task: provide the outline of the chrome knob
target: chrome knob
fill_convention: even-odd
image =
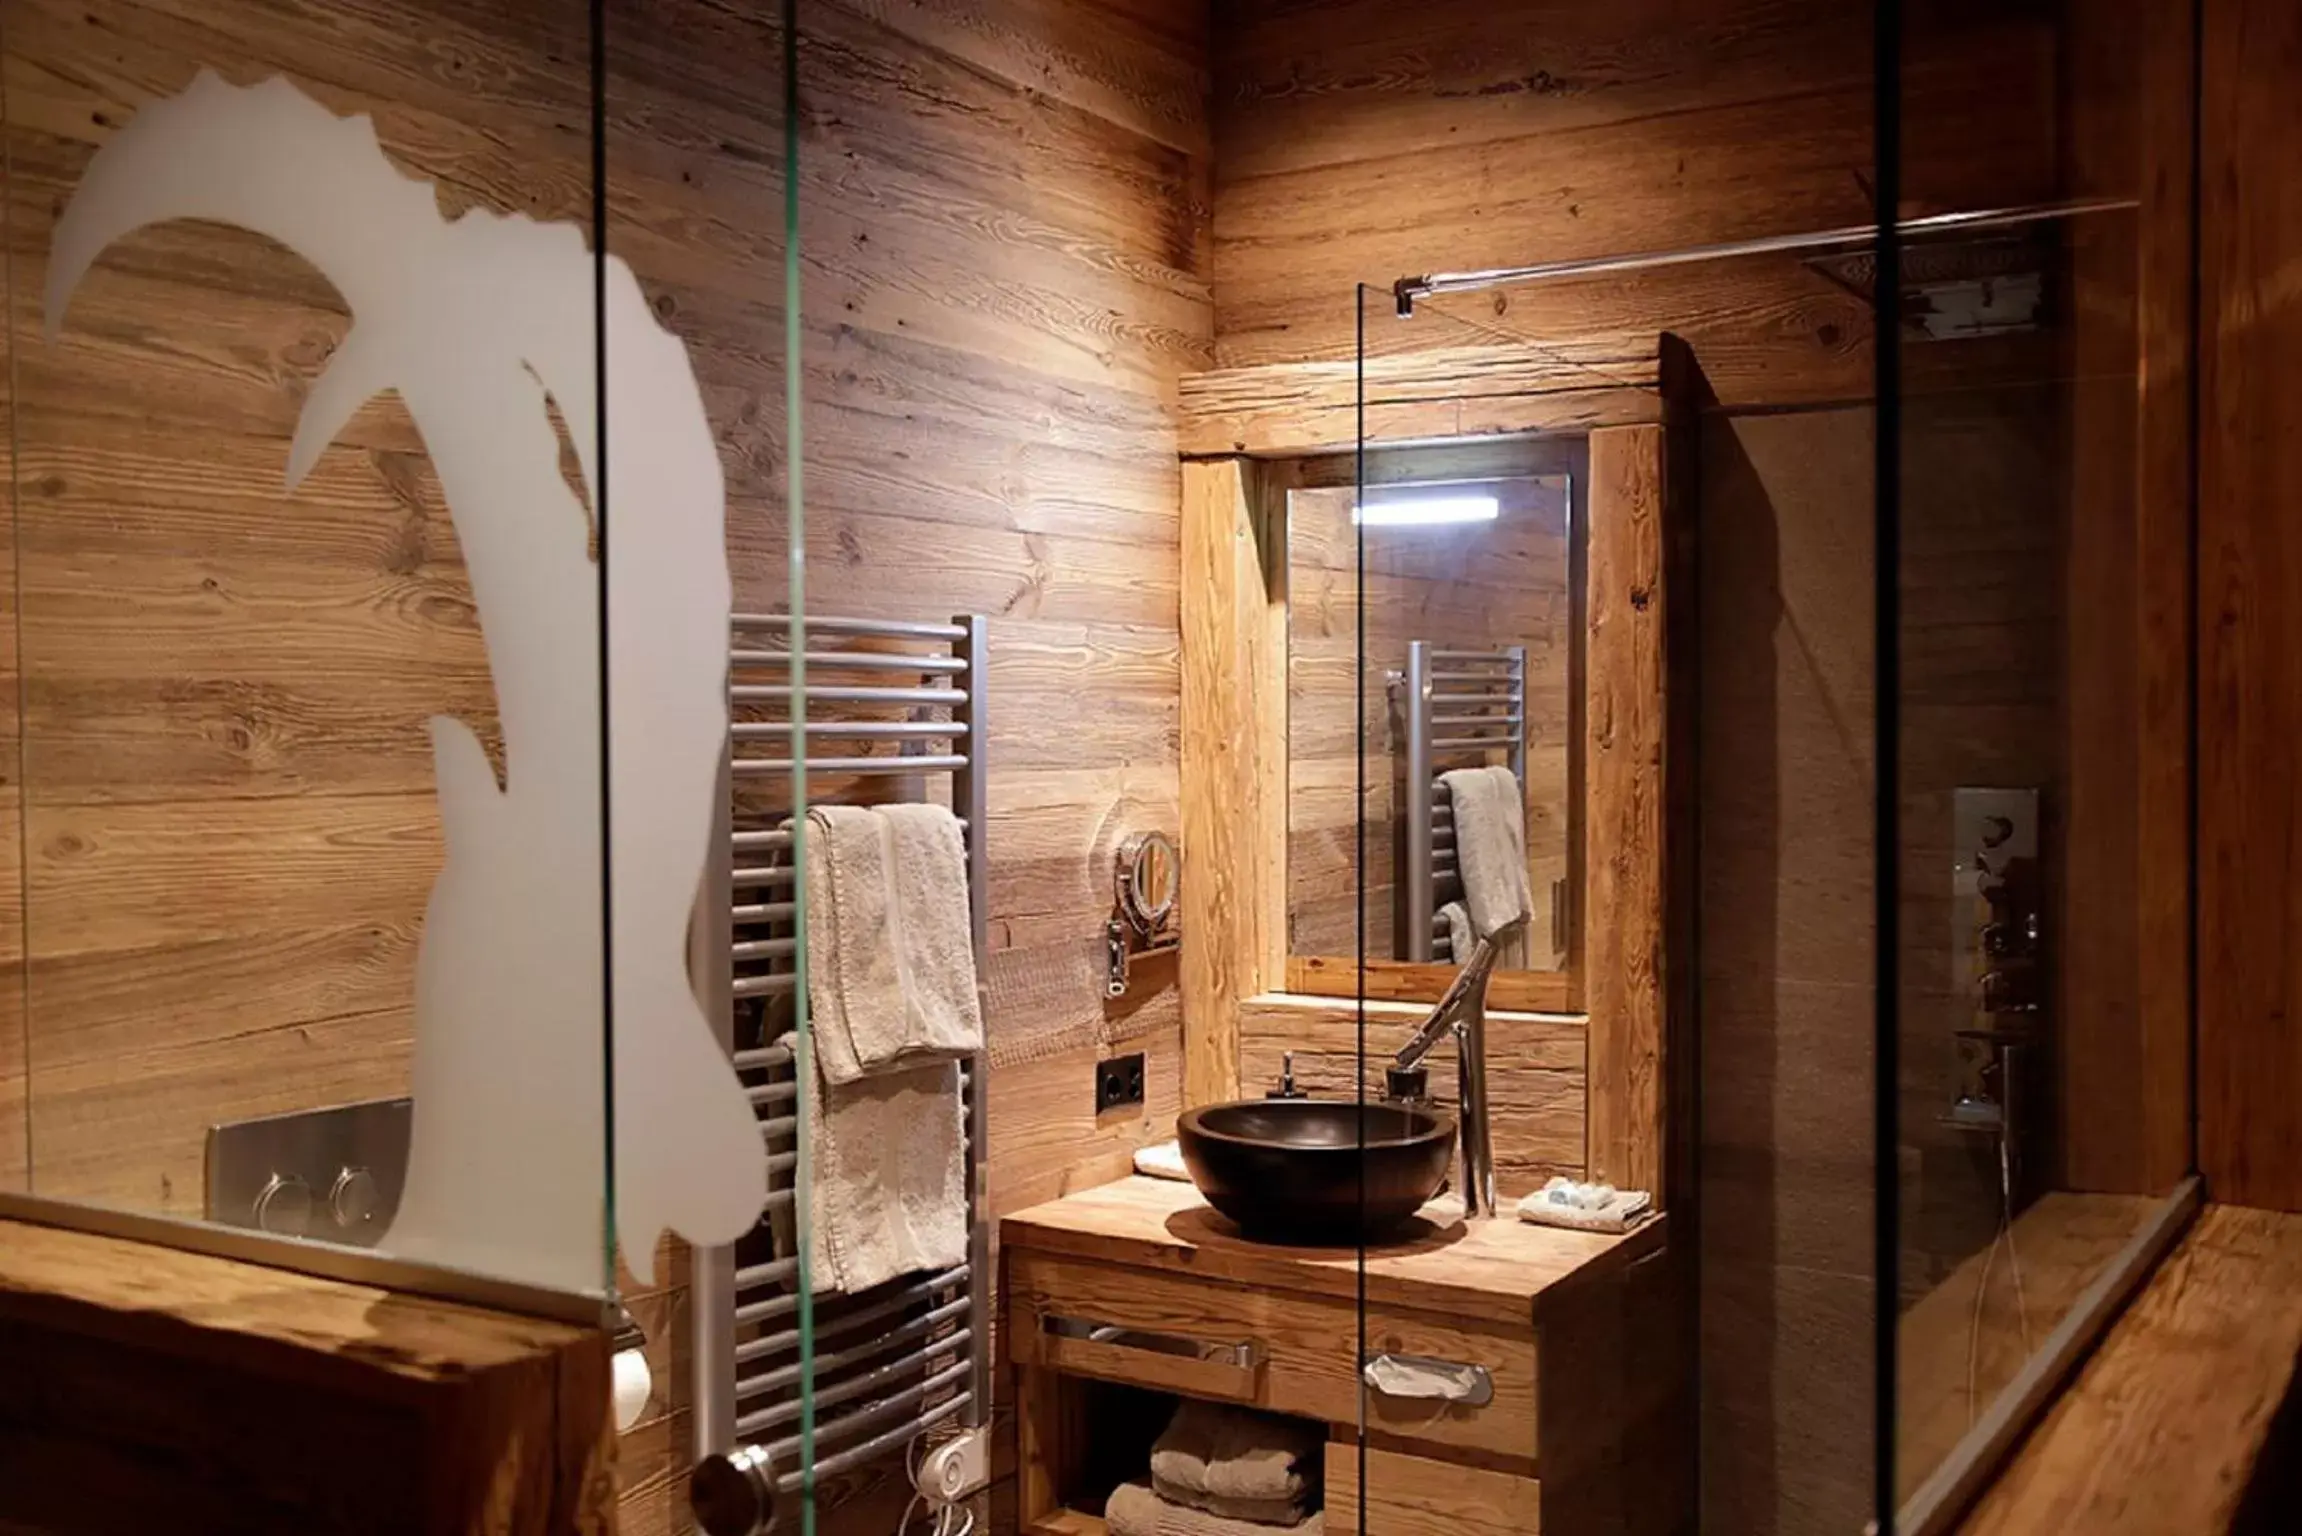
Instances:
[[[310,1228],[314,1203],[310,1186],[300,1177],[275,1173],[258,1193],[253,1208],[256,1227],[266,1232],[297,1237],[308,1236]]]
[[[329,1194],[329,1209],[336,1227],[347,1232],[362,1231],[374,1222],[381,1208],[381,1196],[374,1175],[364,1167],[345,1166],[338,1172]]]
[[[689,1502],[699,1528],[709,1536],[763,1536],[775,1528],[774,1475],[764,1447],[751,1445],[723,1454],[708,1455],[697,1462],[689,1478]]]

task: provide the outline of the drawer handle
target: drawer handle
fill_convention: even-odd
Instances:
[[[1427,1357],[1385,1353],[1366,1358],[1361,1375],[1367,1386],[1387,1398],[1431,1399],[1477,1407],[1491,1403],[1493,1396],[1492,1376],[1483,1365]]]
[[[1043,1314],[1042,1327],[1047,1334],[1186,1359],[1253,1370],[1262,1364],[1263,1350],[1259,1342],[1251,1339],[1234,1342],[1219,1342],[1086,1319]]]

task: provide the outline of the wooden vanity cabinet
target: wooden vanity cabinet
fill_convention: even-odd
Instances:
[[[1368,1536],[1549,1532],[1556,1536],[1675,1531],[1679,1493],[1675,1450],[1665,1221],[1620,1238],[1561,1232],[1504,1219],[1466,1225],[1436,1205],[1406,1241],[1370,1251],[1364,1280],[1365,1358],[1397,1357],[1448,1375],[1458,1399],[1394,1395],[1361,1384],[1360,1276],[1354,1250],[1285,1248],[1243,1240],[1187,1186],[1134,1177],[1011,1216],[1002,1224],[1005,1352],[1016,1370],[1020,1519],[1024,1530],[1090,1530],[1100,1492],[1075,1487],[1080,1448],[1096,1435],[1093,1400],[1078,1383],[1099,1381],[1254,1407],[1327,1423],[1328,1529],[1340,1536],[1359,1530],[1361,1413],[1367,1433],[1365,1514]]]

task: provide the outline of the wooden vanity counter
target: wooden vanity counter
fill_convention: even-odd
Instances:
[[[1328,1518],[1358,1528],[1358,1423],[1369,1431],[1367,1536],[1669,1531],[1682,1479],[1674,1454],[1684,1384],[1664,1217],[1620,1237],[1536,1227],[1509,1216],[1466,1224],[1452,1205],[1434,1202],[1400,1238],[1367,1251],[1364,1281],[1365,1356],[1428,1363],[1462,1385],[1454,1398],[1362,1391],[1359,1258],[1355,1249],[1289,1247],[1249,1241],[1184,1183],[1135,1176],[1011,1215],[1002,1222],[1005,1352],[1016,1369],[1023,1528],[1077,1532],[1076,1455],[1069,1442],[1094,1433],[1071,1382],[1083,1378],[1248,1405],[1329,1423]]]

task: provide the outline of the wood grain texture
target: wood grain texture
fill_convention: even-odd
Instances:
[[[1250,1288],[1268,1288],[1356,1301],[1361,1257],[1355,1248],[1277,1247],[1246,1241],[1186,1183],[1133,1176],[1004,1218],[1000,1240],[1011,1257],[1021,1249],[1204,1277]],[[1458,1208],[1442,1201],[1425,1208],[1421,1233],[1367,1251],[1364,1259],[1367,1302],[1501,1325],[1527,1321],[1532,1298],[1573,1275],[1595,1280],[1662,1246],[1668,1222],[1657,1219],[1622,1237],[1574,1232],[1509,1220],[1461,1221]]]
[[[2291,1400],[2302,1355],[2302,1218],[2217,1204],[2206,1207],[1960,1527],[1961,1536],[2017,1536],[2057,1529],[2109,1536],[2286,1529],[2292,1510],[2242,1525],[2237,1518],[2280,1409]]]
[[[1219,365],[1227,369],[1346,361],[1354,355],[1354,284],[1377,286],[1369,335],[1400,351],[1455,345],[1496,330],[1574,364],[1588,389],[1604,387],[1605,337],[1688,336],[1724,404],[1777,404],[1867,395],[1869,315],[1794,258],[1441,300],[1412,322],[1393,321],[1385,298],[1395,278],[1864,223],[1871,219],[1871,39],[1868,15],[1824,0],[1731,0],[1663,18],[1604,13],[1543,0],[1500,28],[1478,0],[1399,8],[1362,0],[1307,15],[1291,0],[1234,0],[1217,8],[1215,282]],[[2055,32],[2045,11],[1968,9],[1915,32],[1903,89],[1930,130],[1910,143],[1904,183],[1912,211],[2021,203],[2053,195]]]
[[[1533,1191],[1554,1175],[1582,1176],[1587,1122],[1586,1025],[1581,1016],[1506,1012],[1499,1007],[1487,1015],[1489,1090],[1498,1192],[1506,1201]],[[1428,1003],[1366,1002],[1363,1054],[1357,1002],[1303,995],[1268,994],[1245,1000],[1240,1011],[1240,1092],[1250,1097],[1270,1090],[1290,1054],[1299,1085],[1312,1093],[1351,1097],[1361,1088],[1378,1097],[1387,1089],[1381,1071],[1428,1011]],[[1443,1046],[1429,1059],[1432,1095],[1444,1104],[1457,1095],[1455,1053]]]
[[[1360,1312],[1351,1297],[1284,1287],[1285,1275],[1252,1285],[1015,1244],[1011,1228],[1007,1253],[1007,1311],[1011,1359],[1029,1367],[1081,1374],[1337,1424],[1356,1424],[1363,1405],[1370,1425],[1425,1443],[1530,1459],[1536,1454],[1537,1346],[1525,1296],[1516,1324],[1473,1321],[1447,1313],[1370,1300],[1363,1320],[1368,1349],[1483,1365],[1493,1380],[1492,1402],[1473,1408],[1363,1393],[1359,1364]],[[1249,1345],[1261,1363],[1245,1367],[1049,1336],[1042,1325],[1046,1318],[1071,1318],[1217,1345]]]
[[[2198,1159],[2215,1200],[2302,1211],[2302,1040],[2291,1026],[2302,988],[2294,940],[2302,915],[2291,873],[2302,822],[2302,549],[2291,511],[2302,499],[2302,461],[2292,450],[2302,314],[2287,296],[2302,239],[2302,171],[2275,146],[2302,73],[2302,14],[2266,0],[2213,0],[2204,11],[2201,172],[2198,529]]]
[[[1642,338],[1632,338],[1622,345],[1623,355],[1563,363],[1519,348],[1438,345],[1403,358],[1369,357],[1363,372],[1357,360],[1277,363],[1217,369],[1185,377],[1180,388],[1181,446],[1185,454],[1278,457],[1352,451],[1364,433],[1369,441],[1408,441],[1583,430],[1602,425],[1654,420],[1660,411],[1652,392],[1657,368],[1650,348],[1641,354]],[[1367,300],[1388,309],[1387,298]]]
[[[1238,1093],[1238,1001],[1271,988],[1284,961],[1287,604],[1285,564],[1277,552],[1284,506],[1266,493],[1252,464],[1232,459],[1185,464],[1182,521],[1183,782],[1182,968],[1185,1012],[1185,1106],[1224,1101]]]
[[[1475,1466],[1437,1462],[1401,1452],[1370,1447],[1366,1451],[1363,1489],[1358,1448],[1353,1445],[1331,1440],[1325,1451],[1326,1518],[1340,1530],[1362,1532],[1364,1536],[1538,1536],[1541,1529],[1541,1485],[1537,1479]]]
[[[2076,195],[2137,195],[2143,206],[2130,218],[2089,220],[2072,230],[2067,251],[2072,300],[2064,665],[2068,777],[2056,1001],[2064,1025],[2058,1054],[2061,1183],[2068,1188],[2156,1195],[2189,1169],[2190,660],[2194,566],[2190,541],[2193,468],[2191,414],[2194,26],[2191,7],[2154,0],[2088,0],[2071,8],[2066,150]]]
[[[1329,956],[1289,955],[1284,971],[1286,992],[1325,997],[1366,997],[1373,1000],[1435,1002],[1455,976],[1454,965],[1369,959],[1363,971],[1356,961]],[[1569,972],[1496,972],[1492,974],[1487,995],[1490,1007],[1511,1011],[1560,1013],[1568,1011],[1573,998],[1573,982]]]
[[[614,1529],[606,1333],[86,1234],[0,1222],[0,1344],[10,1362],[12,1390],[0,1397],[0,1461],[40,1472],[0,1479],[0,1524],[68,1536],[105,1536],[139,1530],[417,1533],[606,1532]]]
[[[1588,559],[1585,736],[1585,1003],[1590,1019],[1590,1177],[1647,1191],[1662,1205],[1665,1150],[1663,915],[1666,698],[1664,618],[1669,597],[1664,588],[1666,433],[1659,425],[1607,429],[1591,434],[1591,524]]]

